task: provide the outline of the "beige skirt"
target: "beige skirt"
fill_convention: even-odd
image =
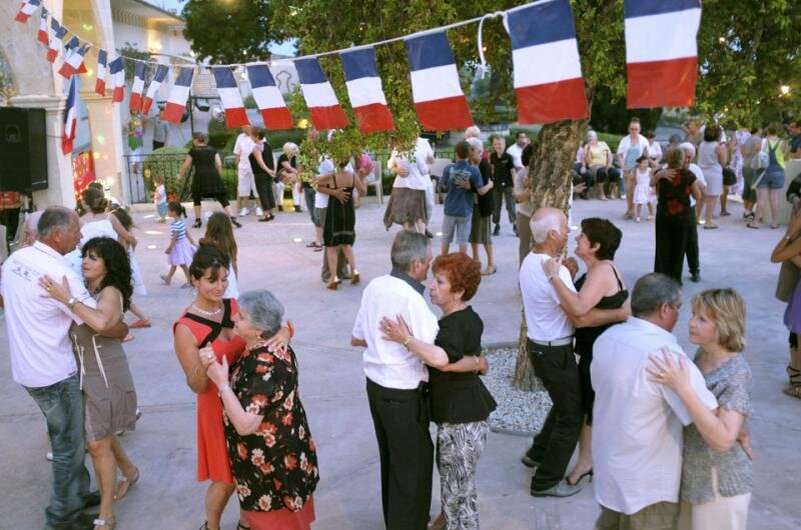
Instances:
[[[728,497],[721,496],[719,492],[717,470],[712,468],[712,485],[715,496],[714,500],[701,504],[694,505],[685,501],[681,502],[677,529],[682,530],[747,530],[748,510],[751,498],[751,493]]]
[[[393,224],[414,224],[417,220],[421,220],[427,223],[430,212],[427,211],[425,194],[425,190],[416,190],[408,188],[393,188],[392,192],[385,211],[384,218],[384,223],[388,231]]]

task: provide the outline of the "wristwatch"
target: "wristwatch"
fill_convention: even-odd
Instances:
[[[66,304],[69,309],[72,310],[75,304],[77,304],[79,301],[74,297],[70,297]]]
[[[232,390],[230,385],[229,384],[225,384],[223,387],[219,388],[218,393],[218,397],[221,397],[223,392],[224,392],[227,390]]]

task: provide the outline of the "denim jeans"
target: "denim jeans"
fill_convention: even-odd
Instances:
[[[50,503],[46,510],[47,524],[55,526],[72,521],[80,514],[84,504],[84,497],[89,491],[90,478],[85,462],[84,405],[77,374],[47,387],[25,388],[38,405],[45,417],[53,455],[53,486]]]

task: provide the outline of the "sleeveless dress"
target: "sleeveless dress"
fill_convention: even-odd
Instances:
[[[207,389],[197,396],[198,481],[212,480],[233,484],[233,478],[229,462],[223,424],[223,408],[217,393],[218,387],[210,380]],[[233,329],[232,318],[237,314],[236,300],[223,299],[224,311],[221,322],[215,322],[194,314],[186,312],[177,320],[173,327],[173,333],[178,323],[187,326],[194,336],[199,348],[211,344],[218,362],[226,355],[230,367],[237,362],[245,348],[245,342],[236,335],[229,341],[221,340],[219,336],[223,328]]]
[[[595,396],[591,381],[590,372],[594,342],[603,332],[616,323],[610,323],[599,326],[575,328],[575,353],[580,356],[578,365],[582,399],[582,406],[587,417],[587,424],[592,425],[592,412]],[[618,309],[623,305],[628,297],[628,291],[624,289],[621,281],[614,266],[612,269],[618,284],[618,292],[612,295],[601,298],[594,308],[601,309]],[[586,273],[575,282],[576,289],[580,290],[586,280]]]
[[[127,359],[120,339],[101,336],[86,324],[77,325],[73,322],[69,335],[73,343],[73,349],[79,369],[81,387],[84,398],[86,440],[90,442],[105,438],[121,430],[134,431],[136,422],[137,397]]]
[[[215,161],[216,150],[208,146],[194,147],[188,153],[191,157],[194,170],[194,176],[192,182],[192,194],[196,197],[215,197],[221,194],[226,195],[227,191],[216,168]]]
[[[355,213],[352,200],[348,200],[343,204],[338,199],[331,198],[327,207],[323,234],[324,246],[352,245],[355,241]],[[353,186],[340,188],[346,191],[352,198],[354,188]],[[333,188],[337,189],[336,178],[334,174],[333,181]]]

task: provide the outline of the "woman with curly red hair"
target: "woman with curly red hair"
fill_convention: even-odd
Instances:
[[[497,404],[478,376],[487,372],[486,360],[481,354],[482,320],[467,303],[475,294],[481,279],[480,264],[461,252],[438,256],[434,261],[432,267],[434,277],[430,286],[431,301],[443,311],[434,345],[427,344],[413,337],[403,318],[399,316],[396,321],[386,318],[382,318],[381,327],[386,339],[401,343],[410,351],[423,359],[442,354],[447,355],[449,364],[438,369],[429,367],[431,417],[438,427],[437,438],[437,464],[440,475],[442,512],[431,528],[478,528],[477,495],[475,480],[475,471],[489,431],[487,419]]]

